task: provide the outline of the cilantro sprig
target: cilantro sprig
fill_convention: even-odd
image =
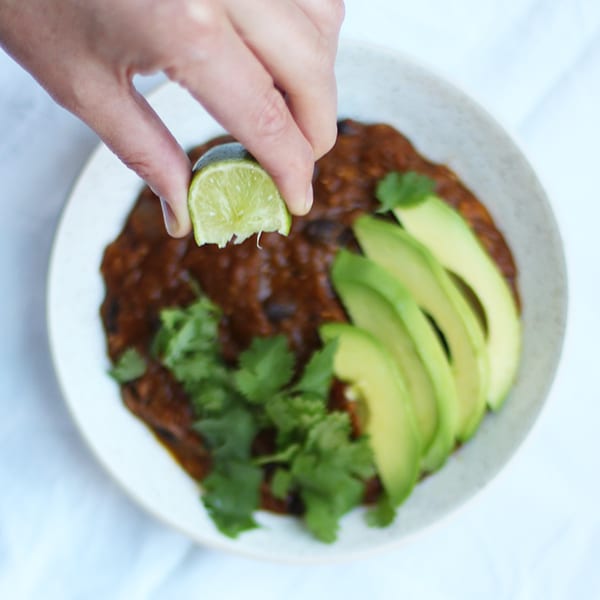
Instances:
[[[234,376],[239,390],[252,403],[261,407],[260,415],[276,432],[277,451],[270,456],[254,459],[259,464],[270,463],[278,466],[271,483],[271,492],[281,500],[292,494],[297,494],[304,504],[306,525],[317,538],[327,543],[336,540],[339,518],[362,501],[365,480],[374,475],[373,458],[366,438],[352,439],[349,414],[341,411],[328,412],[327,406],[333,375],[333,361],[337,344],[336,339],[329,342],[312,356],[295,385],[291,384],[294,357],[282,335],[267,339],[255,339],[250,347],[240,358],[240,367]]]
[[[364,481],[374,474],[372,453],[365,436],[353,441],[350,436],[351,427],[348,413],[338,411],[329,413],[315,425],[307,431],[303,442],[286,466],[280,466],[272,483],[272,492],[280,496],[291,490],[297,490],[306,508],[305,519],[307,526],[318,539],[325,542],[333,542],[336,538],[339,520],[343,515],[361,502],[364,492]]]
[[[119,383],[127,383],[139,378],[146,372],[147,366],[146,361],[142,355],[134,348],[129,348],[122,353],[114,365],[109,371],[109,375]]]
[[[252,444],[259,429],[257,416],[235,387],[230,370],[223,360],[218,343],[218,328],[221,312],[207,297],[201,296],[188,307],[163,310],[160,315],[161,326],[153,342],[153,353],[181,384],[189,396],[197,419],[193,428],[200,433],[212,455],[212,470],[204,480],[202,500],[217,527],[226,535],[234,538],[241,532],[258,526],[252,516],[259,504],[259,491],[262,475],[260,467],[254,464],[251,454]]]
[[[212,470],[202,482],[203,491],[202,500],[217,527],[230,538],[257,526],[252,513],[259,507],[264,465],[269,465],[273,474],[269,483],[274,496],[282,500],[297,496],[304,505],[304,519],[309,530],[321,541],[335,541],[340,517],[362,501],[365,480],[374,474],[373,457],[366,437],[353,438],[349,416],[346,412],[328,410],[329,393],[333,378],[333,362],[337,341],[331,341],[313,355],[301,373],[297,373],[295,357],[284,336],[254,339],[247,350],[240,354],[237,367],[225,365],[218,342],[219,309],[207,298],[202,296],[188,307],[162,310],[161,325],[152,346],[154,356],[168,369],[187,392],[197,418],[193,428],[200,433],[212,456]],[[275,450],[267,455],[253,455],[252,446],[257,434],[264,430],[274,431]]]
[[[384,213],[399,207],[406,207],[413,206],[422,202],[430,195],[434,193],[435,187],[435,183],[431,178],[413,171],[402,173],[394,171],[389,173],[380,180],[377,184],[375,194],[382,206],[376,212]]]

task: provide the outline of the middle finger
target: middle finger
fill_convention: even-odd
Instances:
[[[335,141],[336,131],[337,98],[334,68],[336,40],[331,40],[319,31],[303,10],[289,0],[226,0],[225,6],[230,20],[240,36],[273,77],[278,86],[285,92],[290,110],[300,129],[311,144],[316,158],[328,151]]]

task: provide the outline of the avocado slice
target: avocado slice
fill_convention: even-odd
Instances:
[[[394,276],[368,258],[342,250],[337,255],[332,268],[332,282],[353,323],[369,332],[383,344],[395,360],[404,379],[422,443],[422,466],[425,471],[431,472],[439,468],[453,449],[458,410],[456,389],[448,360],[437,334],[408,291]]]
[[[508,285],[494,262],[467,223],[459,213],[438,197],[430,195],[422,202],[409,207],[396,208],[393,212],[409,233],[429,248],[444,267],[463,280],[474,292],[484,310],[487,326],[487,344],[490,366],[490,377],[488,403],[493,410],[499,410],[516,377],[520,357],[521,339],[521,325],[517,307]]]
[[[407,288],[421,308],[432,317],[443,335],[449,348],[451,366],[458,398],[458,420],[455,437],[461,441],[468,440],[477,428],[484,414],[488,392],[489,370],[486,345],[483,330],[476,316],[448,274],[427,248],[418,242],[398,225],[368,216],[362,216],[354,222],[353,230],[366,255],[387,270]]]
[[[347,323],[327,323],[320,328],[320,334],[324,342],[334,339],[339,340],[334,360],[334,372],[337,378],[351,385],[352,392],[357,394],[365,409],[364,430],[369,436],[376,466],[387,496],[392,506],[397,506],[409,495],[417,480],[420,470],[421,446],[408,398],[406,386],[394,361],[382,344],[366,331]]]

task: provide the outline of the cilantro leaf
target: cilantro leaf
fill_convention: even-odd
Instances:
[[[322,349],[314,353],[305,367],[301,377],[294,387],[295,391],[303,392],[313,394],[324,398],[328,397],[333,377],[333,363],[338,343],[338,339],[333,339],[326,343]]]
[[[309,431],[306,444],[308,448],[313,448],[321,452],[329,452],[337,449],[345,445],[348,441],[351,430],[350,416],[347,412],[336,411],[329,414]]]
[[[153,353],[160,358],[165,366],[175,371],[185,358],[198,354],[209,355],[216,358],[219,354],[218,339],[218,327],[220,316],[220,311],[207,297],[202,297],[184,309],[165,309],[160,312],[161,327],[153,343]],[[187,376],[178,377],[177,371],[173,374],[181,381],[185,381]]]
[[[376,506],[369,510],[366,515],[367,524],[372,527],[385,527],[392,523],[396,515],[396,510],[386,493],[384,492],[379,498]]]
[[[232,403],[231,390],[219,380],[209,380],[202,383],[198,383],[193,386],[190,393],[191,397],[191,401],[195,414],[201,417],[219,414],[226,410]]]
[[[343,464],[347,465],[348,472],[357,477],[365,481],[376,474],[372,450],[367,436],[363,436],[357,440],[354,440],[352,444],[347,444],[341,447],[337,454],[337,459]]]
[[[254,459],[254,464],[261,465],[272,463],[290,463],[301,448],[300,444],[296,443],[292,443],[275,453],[271,454],[260,455]]]
[[[306,442],[306,447],[323,455],[330,455],[330,460],[341,468],[362,479],[366,479],[375,474],[373,455],[366,436],[362,436],[356,440],[350,440],[351,426],[349,413],[338,411],[330,413],[309,431]]]
[[[319,540],[328,543],[332,543],[336,540],[339,527],[338,521],[341,515],[332,509],[329,498],[318,494],[309,490],[303,490],[301,497],[306,507],[306,511],[304,516],[307,527]]]
[[[325,542],[333,542],[336,537],[339,519],[348,511],[359,504],[364,492],[364,486],[362,482],[352,477],[333,460],[331,456],[321,456],[308,452],[297,457],[292,466],[291,472],[294,479],[300,487],[300,496],[305,506],[306,511],[304,516],[307,526],[316,537]]]
[[[282,468],[278,468],[275,472],[271,481],[271,491],[274,497],[281,500],[286,498],[289,492],[293,482],[293,478],[289,470]]]
[[[194,429],[201,433],[212,453],[215,460],[222,461],[226,460],[247,459],[250,455],[251,446],[257,431],[252,414],[244,406],[236,406],[218,416],[201,419],[194,424]]]
[[[134,348],[129,348],[122,353],[117,361],[109,371],[109,375],[119,383],[126,383],[134,380],[142,376],[146,372],[147,366],[146,361],[142,355]]]
[[[269,338],[254,338],[249,348],[240,355],[239,361],[240,367],[234,374],[234,380],[239,391],[252,403],[262,403],[278,391],[290,381],[293,375],[295,356],[288,348],[287,339],[282,335]]]
[[[224,409],[233,393],[230,374],[221,356],[218,337],[218,331],[220,312],[216,306],[205,297],[201,297],[184,309],[174,308],[164,309],[160,315],[162,325],[152,344],[152,352],[183,386],[190,396],[197,416],[204,416],[206,411],[212,412]]]
[[[260,487],[262,480],[262,470],[248,462],[238,461],[229,461],[225,463],[219,463],[201,483],[204,490],[202,500],[210,515],[220,531],[230,537],[235,538],[240,533],[258,526],[252,516],[254,511],[258,508],[260,496]]]
[[[381,205],[377,212],[384,213],[400,206],[405,207],[412,206],[420,203],[429,195],[435,192],[435,182],[428,177],[412,171],[405,172],[407,173],[394,172],[390,172],[377,183],[375,194]]]
[[[177,380],[182,383],[188,392],[193,392],[198,387],[197,384],[203,384],[207,381],[222,381],[226,373],[226,369],[220,362],[210,355],[199,353],[184,356],[174,363],[170,360],[165,362],[166,366],[169,366],[171,371]]]
[[[276,428],[278,433],[277,442],[279,446],[285,445],[295,438],[294,432],[303,434],[323,419],[326,413],[326,407],[323,399],[315,396],[292,396],[284,394],[276,394],[265,403],[264,410],[271,424]]]

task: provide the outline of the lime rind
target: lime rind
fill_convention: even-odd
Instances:
[[[213,243],[223,248],[229,241],[239,244],[254,234],[260,234],[264,232],[276,232],[284,235],[288,235],[291,225],[291,216],[274,182],[262,167],[252,160],[246,159],[216,161],[201,168],[193,177],[188,194],[188,206],[193,227],[195,240],[198,245]]]

